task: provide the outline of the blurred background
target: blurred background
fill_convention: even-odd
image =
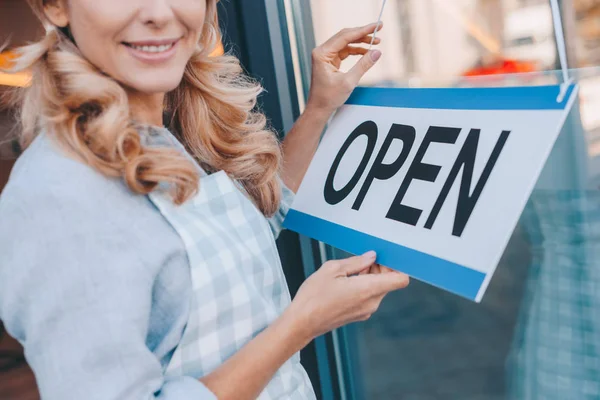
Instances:
[[[558,65],[553,22],[549,0],[388,0],[383,18],[385,28],[380,34],[385,40],[381,47],[386,57],[363,80],[366,85],[379,85],[383,84],[424,86],[445,86],[453,84],[459,77],[495,73],[510,73],[554,70]],[[600,4],[597,0],[568,0],[562,2],[572,67],[579,68],[594,66],[600,63]],[[315,38],[319,44],[345,26],[361,25],[366,21],[377,21],[382,1],[344,0],[313,1],[311,3]]]
[[[314,341],[301,357],[320,399],[360,400],[365,399],[462,399],[475,400],[519,399],[563,400],[600,399],[600,177],[600,0],[559,0],[570,72],[582,89],[481,305],[477,305],[415,281],[406,291],[389,296],[370,321],[346,327]],[[549,0],[388,0],[383,19],[383,58],[364,78],[361,85],[387,87],[470,87],[556,84],[562,82]],[[236,53],[249,74],[260,80],[267,90],[259,102],[278,134],[285,135],[304,107],[310,80],[310,51],[342,28],[376,22],[382,0],[221,0],[219,8],[224,43],[216,50]],[[346,256],[337,250],[288,231],[279,241],[282,259],[292,293],[324,260]],[[32,374],[27,367],[19,345],[3,333],[0,326],[0,399],[38,399]],[[0,43],[8,42],[7,50],[0,54],[0,66],[11,62],[14,48],[40,37],[43,32],[23,0],[0,0]],[[0,192],[20,150],[14,139],[14,111],[0,104]],[[29,74],[12,75],[0,73],[0,93],[29,84]],[[354,61],[347,61],[342,68],[349,68]]]

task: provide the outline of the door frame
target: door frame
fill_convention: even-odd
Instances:
[[[225,50],[234,53],[240,60],[247,73],[261,83],[265,91],[259,98],[258,106],[268,118],[271,126],[282,139],[289,132],[304,106],[304,97],[308,90],[307,81],[299,78],[310,72],[310,63],[299,66],[297,57],[300,51],[310,52],[314,44],[309,0],[264,0],[260,1],[236,0],[219,1],[219,16]],[[293,297],[303,281],[318,269],[324,259],[321,246],[312,239],[285,230],[278,239],[278,243],[284,271]],[[334,337],[329,334],[316,339],[301,352],[302,363],[311,379],[318,398],[324,400],[345,399],[340,394],[340,389],[334,354]],[[291,6],[304,17],[302,26],[289,27]],[[298,92],[297,83],[302,83],[302,88]],[[296,44],[303,47],[295,48]]]

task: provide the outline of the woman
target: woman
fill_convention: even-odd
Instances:
[[[30,0],[32,6],[48,27],[45,39],[22,49],[13,70],[34,69],[33,85],[20,97],[23,153],[0,200],[0,316],[10,333],[22,342],[44,399],[302,399],[315,397],[297,354],[312,338],[348,323],[369,318],[387,292],[407,286],[408,277],[375,265],[375,253],[327,263],[304,283],[291,303],[274,242],[293,195],[306,170],[328,117],[345,101],[361,77],[381,56],[350,44],[369,42],[376,25],[343,31],[315,51],[313,87],[306,111],[280,147],[273,133],[265,129],[265,117],[253,110],[261,87],[243,76],[237,59],[227,56],[208,58],[217,40],[216,0]],[[339,72],[340,60],[357,53],[364,56],[349,73]]]

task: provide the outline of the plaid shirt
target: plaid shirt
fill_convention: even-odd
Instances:
[[[290,296],[274,239],[282,228],[282,223],[293,198],[293,193],[284,187],[282,206],[274,217],[266,219],[244,193],[240,185],[233,181],[223,171],[208,175],[201,171],[200,191],[195,198],[181,206],[175,206],[166,192],[158,190],[149,196],[152,201],[181,237],[186,248],[191,269],[193,296],[189,319],[181,341],[172,358],[166,373],[168,377],[185,376],[201,377],[211,372],[238,351],[253,338],[276,320],[291,302]],[[311,384],[297,353],[280,368],[258,399],[316,399]],[[163,140],[171,135],[167,131],[151,134],[152,140]],[[256,354],[256,362],[260,363],[260,354]]]

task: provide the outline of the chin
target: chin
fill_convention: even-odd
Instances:
[[[182,75],[178,75],[169,77],[163,75],[151,76],[146,75],[142,79],[138,79],[125,83],[126,86],[135,90],[136,92],[149,94],[166,93],[173,91],[181,84],[183,77]]]
[[[145,84],[137,86],[136,89],[138,92],[152,94],[163,93],[167,93],[172,91],[176,89],[181,83],[182,79],[166,81],[162,80],[157,80],[153,82],[146,82]]]

